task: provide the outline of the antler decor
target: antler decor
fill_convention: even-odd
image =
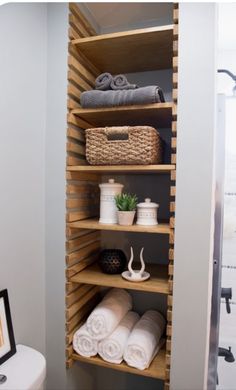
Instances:
[[[145,272],[145,263],[143,257],[144,246],[141,250],[140,254],[140,258],[141,266],[140,270],[135,270],[132,268],[132,264],[134,259],[134,255],[132,245],[130,249],[131,250],[130,261],[129,259],[128,267],[128,271],[123,272],[122,275],[125,279],[136,282],[143,281],[149,278],[150,276],[151,275],[147,272]]]

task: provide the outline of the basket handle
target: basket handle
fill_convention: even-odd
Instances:
[[[106,136],[108,141],[121,141],[128,140],[129,138],[129,128],[130,127],[126,126],[121,128],[113,127],[105,128],[104,132]]]

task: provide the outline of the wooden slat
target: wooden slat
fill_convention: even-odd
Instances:
[[[94,217],[98,215],[98,211],[94,210],[84,210],[82,211],[78,211],[68,212],[66,217],[66,221],[69,222],[73,222],[83,220],[87,218],[89,218]]]
[[[178,9],[174,9],[173,12],[173,19],[175,24],[179,23],[178,22],[178,19],[179,13]]]
[[[171,171],[171,181],[175,181],[176,179],[176,170],[172,170],[174,171]]]
[[[173,153],[171,155],[171,164],[176,164],[176,155],[177,154]]]
[[[172,92],[172,97],[174,102],[176,102],[178,97],[178,92],[177,88],[174,88]]]
[[[68,346],[66,349],[66,357],[67,359],[71,358],[71,357],[73,353],[73,347],[72,346]]]
[[[70,12],[74,15],[77,20],[77,24],[78,23],[87,31],[88,35],[93,36],[91,35],[96,35],[96,31],[95,30],[88,21],[82,13],[79,8],[77,4],[73,3],[69,3],[69,8]]]
[[[77,289],[78,289],[79,285],[80,284],[70,282],[66,282],[66,293],[69,294]]]
[[[171,232],[169,236],[169,244],[174,244],[174,230],[171,229]]]
[[[167,310],[167,321],[170,322],[172,321],[172,310]]]
[[[85,258],[92,256],[93,253],[100,249],[100,241],[94,241],[94,242],[76,251],[67,254],[66,258],[66,262],[68,266],[69,267],[75,264]]]
[[[67,226],[66,229],[66,239],[69,240],[77,238],[90,233],[94,231],[93,230],[85,229],[81,229],[71,228]]]
[[[98,292],[98,288],[93,286],[79,299],[79,300],[66,309],[66,320],[69,321],[84,305]]]
[[[86,158],[80,158],[68,155],[66,161],[67,166],[80,165],[86,165],[87,163],[85,159]]]
[[[69,113],[67,117],[67,121],[68,123],[83,129],[86,129],[92,127],[92,125],[88,122],[82,119],[78,116],[73,114],[74,113]]]
[[[174,133],[174,135],[177,131],[177,122],[176,121],[172,121],[172,133]]]
[[[95,78],[80,62],[75,58],[71,55],[68,58],[68,66],[73,69],[92,87],[94,87],[95,79]]]
[[[176,72],[177,72],[178,66],[178,57],[176,56],[174,57],[173,58],[173,71]]]
[[[67,90],[67,94],[80,105],[80,98],[81,92],[77,87],[70,83],[68,86]]]
[[[176,218],[172,217],[170,219],[170,227],[173,228],[175,227],[175,219]]]
[[[84,132],[78,130],[73,128],[68,128],[67,131],[67,137],[72,138],[78,141],[85,143],[85,137]]]
[[[83,319],[78,323],[74,329],[66,334],[66,345],[67,345],[71,344],[73,340],[73,336],[76,331],[84,324],[85,320],[85,318]]]
[[[71,43],[69,43],[68,47],[70,55],[76,59],[83,67],[89,71],[94,78],[97,78],[98,75],[101,74],[101,71],[91,62],[89,60],[81,51],[76,48],[76,46]]]
[[[176,137],[172,137],[171,141],[171,145],[172,149],[176,149],[176,141],[177,141]]]
[[[72,110],[80,108],[80,104],[70,96],[69,98],[68,96],[67,103],[67,108],[68,110]]]
[[[90,35],[86,30],[81,23],[78,23],[78,19],[72,14],[69,14],[69,23],[71,27],[75,30],[78,36],[78,38],[81,38],[86,37]]]
[[[77,284],[77,289],[75,290],[71,293],[66,296],[66,302],[67,308],[69,307],[76,302],[80,300],[80,299],[84,295],[90,290],[91,290],[91,286],[89,285],[81,285]]]
[[[77,144],[73,142],[67,142],[67,151],[82,155],[86,156],[85,155],[85,146],[83,145]]]
[[[93,201],[91,198],[68,198],[66,202],[66,206],[68,209],[73,208],[71,209],[80,208],[86,206],[90,206]]]
[[[170,202],[170,212],[175,212],[175,202]]]
[[[72,359],[67,359],[66,362],[66,368],[69,369],[73,366],[74,362],[74,360]]]
[[[169,260],[174,260],[174,249],[170,248],[169,251]]]
[[[87,181],[91,182],[100,180],[98,175],[93,173],[91,173],[82,167],[78,167],[83,169],[79,170],[81,169],[77,170],[77,168],[74,172],[74,167],[68,167],[67,170],[66,175],[66,179],[68,180],[72,180]]]
[[[66,322],[66,328],[67,332],[71,332],[84,318],[84,317],[88,315],[94,307],[95,307],[99,300],[99,295],[96,295],[91,299],[81,308],[79,312],[77,312],[71,320]]]
[[[169,295],[168,294],[168,298],[167,302],[168,306],[172,307],[173,303],[173,296]]]
[[[174,272],[174,266],[170,264],[168,267],[168,272],[170,276],[173,276]]]
[[[95,254],[85,259],[81,260],[82,261],[70,267],[68,267],[66,271],[66,275],[68,279],[84,269],[85,268],[90,265],[94,262],[98,260],[98,254]]]
[[[179,29],[178,28],[178,24],[174,24],[173,33],[175,39],[178,38],[178,33]]]
[[[174,41],[173,42],[173,50],[174,56],[177,56],[178,54],[178,41],[176,40]]]
[[[175,186],[171,186],[170,191],[170,196],[176,196],[176,187]]]
[[[72,40],[80,38],[80,36],[77,32],[73,27],[69,27],[68,34],[70,40]]]
[[[68,72],[68,81],[69,81],[73,84],[82,92],[86,91],[87,90],[91,90],[92,88],[92,86],[86,82],[83,78],[72,69],[69,69]]]
[[[66,248],[67,252],[69,252],[74,251],[95,240],[98,240],[100,237],[100,232],[94,231],[90,231],[92,232],[85,235],[66,242]]]
[[[176,87],[178,82],[178,74],[174,72],[173,75],[173,81],[174,87]]]
[[[77,183],[79,184],[68,184],[66,188],[67,194],[77,194],[81,196],[81,195],[85,196],[85,194],[90,194],[95,186],[83,184]]]

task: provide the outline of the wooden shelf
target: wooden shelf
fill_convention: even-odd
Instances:
[[[148,226],[136,225],[136,224],[129,226],[124,226],[116,224],[103,224],[99,223],[97,219],[85,219],[87,220],[82,220],[68,223],[68,226],[72,228],[92,229],[99,230],[119,231],[128,232],[134,232],[151,233],[166,234],[170,234],[171,230],[169,224],[165,223],[161,223],[155,226]]]
[[[169,173],[173,170],[175,169],[175,165],[167,164],[162,164],[158,165],[121,165],[115,166],[117,165],[111,166],[92,166],[88,165],[87,167],[86,165],[80,166],[68,166],[67,169],[69,171],[79,172],[94,173],[101,174],[112,173],[123,174],[127,173],[134,174],[144,174],[155,173],[164,174]]]
[[[85,120],[87,122],[92,126],[96,127],[103,126],[148,125],[161,128],[171,128],[172,114],[172,102],[166,103],[156,103],[144,105],[121,106],[117,107],[103,108],[96,108],[86,109],[80,108],[72,110],[72,114],[74,114]]]
[[[158,379],[165,380],[166,363],[165,348],[161,349],[148,368],[144,370],[139,370],[135,368],[128,366],[124,361],[120,364],[116,364],[108,363],[98,356],[92,357],[90,358],[84,357],[74,353],[71,355],[74,360],[80,361],[91,364],[102,366],[102,367],[114,369],[120,371],[126,372],[143,376],[150,377]]]
[[[77,274],[70,278],[71,282],[87,284],[102,286],[110,287],[114,287],[134,290],[152,292],[164,294],[168,294],[168,271],[167,266],[162,265],[146,264],[146,269],[151,275],[150,279],[146,281],[141,283],[137,282],[130,282],[124,279],[123,279],[121,275],[109,275],[102,272],[98,264],[93,264]]]
[[[73,40],[73,44],[102,72],[108,71],[114,74],[121,73],[138,72],[163,69],[172,68],[173,25],[166,25],[157,27],[147,28],[101,35],[77,39]]]

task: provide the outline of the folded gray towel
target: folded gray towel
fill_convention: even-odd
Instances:
[[[116,106],[145,104],[149,104],[156,103],[164,101],[163,94],[161,90],[158,86],[148,86],[132,90],[119,90],[115,91],[111,90],[107,91],[98,91],[96,90],[86,91],[81,94],[80,99],[81,106],[84,108],[112,107]]]
[[[107,72],[101,74],[96,78],[95,83],[95,89],[98,90],[103,90],[103,91],[111,89],[110,87],[111,81],[112,83],[113,78],[111,74]]]
[[[125,75],[121,74],[114,76],[111,82],[110,86],[112,90],[121,90],[136,89],[137,87],[137,85],[135,84],[130,84],[127,79]]]

